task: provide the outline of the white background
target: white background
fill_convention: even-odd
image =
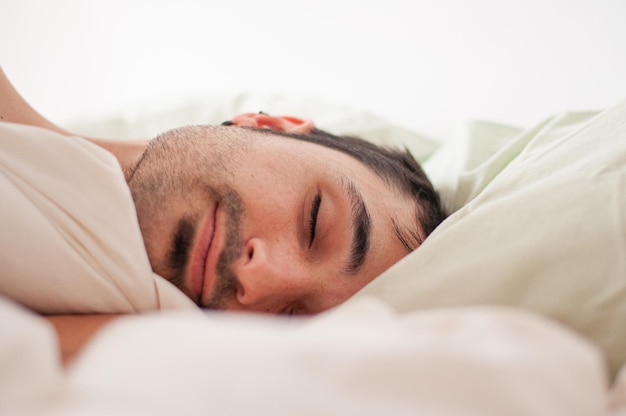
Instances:
[[[60,124],[82,117],[114,113],[126,108],[159,108],[188,97],[209,97],[216,92],[280,93],[295,97],[316,97],[369,110],[412,129],[443,139],[465,119],[478,118],[528,126],[557,111],[605,108],[626,97],[626,1],[618,0],[431,0],[219,0],[177,0],[173,1],[133,0],[0,0],[0,64],[21,93],[44,115]]]

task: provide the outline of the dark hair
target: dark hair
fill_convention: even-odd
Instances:
[[[409,251],[417,247],[446,217],[438,195],[430,181],[418,163],[407,148],[397,149],[380,146],[358,137],[344,135],[340,136],[334,135],[322,130],[314,129],[310,134],[299,134],[280,132],[267,129],[254,129],[261,132],[292,138],[321,145],[344,153],[358,160],[368,167],[386,182],[413,198],[417,202],[416,218],[424,233],[423,237],[415,231],[402,230],[394,223],[395,232]]]

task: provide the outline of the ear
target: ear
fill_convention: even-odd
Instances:
[[[305,134],[309,133],[315,128],[314,124],[311,120],[298,118],[289,116],[273,116],[263,113],[244,113],[234,117],[231,121],[234,125],[246,127],[268,128],[268,129],[290,133]]]

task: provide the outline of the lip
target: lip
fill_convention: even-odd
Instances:
[[[217,257],[217,248],[215,242],[218,208],[217,203],[214,210],[208,213],[202,221],[197,240],[192,252],[190,267],[190,281],[189,288],[193,299],[198,305],[202,306],[204,294],[212,288],[215,278],[215,269]]]

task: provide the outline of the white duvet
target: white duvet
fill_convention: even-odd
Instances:
[[[525,132],[502,126],[475,123],[467,136],[447,143],[428,158],[435,146],[416,135],[373,122],[386,141],[403,140],[411,149],[425,144],[429,150],[420,156],[452,214],[416,252],[412,253],[339,308],[311,319],[288,321],[277,318],[178,311],[167,311],[123,318],[102,331],[67,371],[61,370],[52,329],[37,316],[0,297],[3,338],[0,348],[0,414],[118,414],[141,415],[206,414],[365,415],[369,414],[496,415],[619,415],[626,413],[626,373],[617,374],[626,356],[626,258],[625,241],[626,103],[598,114],[566,114],[554,117]],[[104,283],[122,307],[132,310],[153,309],[163,305],[164,292],[175,306],[178,295],[152,275],[140,254],[137,270],[142,285]],[[279,101],[262,109],[271,113],[284,112]],[[77,151],[91,153],[94,149],[79,144]],[[320,121],[315,111],[307,114],[297,113]],[[259,109],[237,107],[232,113]],[[201,115],[207,123],[223,121],[214,119]],[[146,300],[136,301],[142,293],[150,293]],[[337,131],[332,124],[319,125]]]
[[[12,299],[33,310],[43,313],[130,313],[172,307],[191,307],[191,302],[170,284],[152,272],[143,243],[130,193],[116,159],[111,154],[83,139],[68,137],[44,129],[0,122],[0,194],[3,200],[0,210],[0,257],[2,268],[0,272],[0,294]]]
[[[333,312],[303,322],[256,316],[201,315],[175,311],[124,318],[104,330],[65,373],[59,366],[52,329],[37,318],[2,301],[0,311],[5,336],[0,351],[0,414],[70,415],[324,415],[474,415],[479,416],[524,415],[577,416],[606,414],[609,398],[601,355],[592,345],[559,326],[519,310],[487,308],[454,309],[397,315],[379,301],[364,299]]]

